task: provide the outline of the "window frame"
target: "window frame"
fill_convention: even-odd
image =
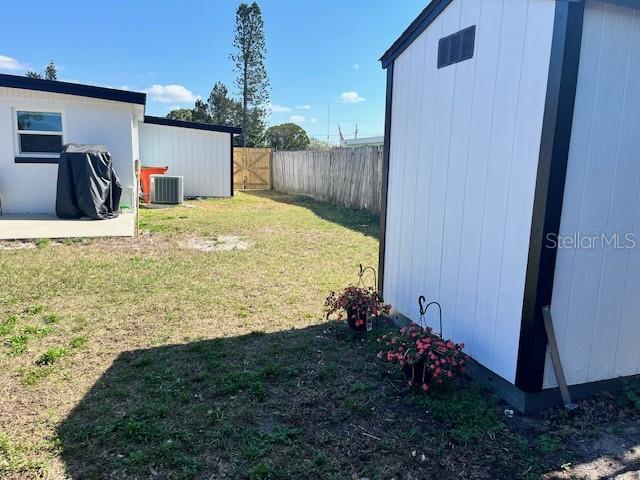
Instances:
[[[28,106],[13,107],[13,122],[15,163],[58,163],[60,157],[60,153],[43,152],[21,152],[20,134],[25,134],[40,135],[59,136],[61,139],[61,144],[65,145],[65,133],[66,129],[65,114],[64,109],[54,108],[46,108],[40,107],[32,108]],[[18,127],[18,112],[59,114],[61,119],[61,131],[20,130]]]

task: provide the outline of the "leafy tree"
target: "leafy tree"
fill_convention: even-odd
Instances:
[[[205,123],[211,123],[211,116],[210,116],[207,103],[200,99],[197,99],[194,107],[192,111],[192,121],[196,122]]]
[[[310,137],[310,142],[307,148],[307,149],[312,150],[328,150],[337,146],[327,141],[320,140],[313,137]]]
[[[240,142],[244,146],[256,146],[255,141],[262,138],[266,121],[267,112],[263,105],[267,104],[269,97],[269,83],[265,65],[266,50],[263,19],[260,8],[256,2],[250,4],[243,2],[239,6],[236,12],[234,45],[236,52],[231,54],[230,58],[233,62],[237,76],[235,84],[241,98],[241,124],[243,131]],[[263,128],[258,131],[253,130]]]
[[[44,72],[42,73],[37,72],[30,70],[25,73],[25,76],[31,78],[51,80],[57,80],[57,67],[52,59],[45,68]]]
[[[193,121],[193,110],[186,108],[181,108],[179,109],[175,109],[169,112],[166,116],[166,118],[174,120]]]
[[[267,144],[272,148],[280,150],[302,150],[307,149],[310,144],[310,140],[305,130],[297,124],[291,123],[286,123],[279,125],[273,126],[267,129],[265,133],[265,139]]]
[[[221,82],[216,82],[212,90],[208,99],[208,109],[211,120],[211,123],[218,125],[237,125],[240,123],[241,111],[241,107],[239,102],[229,96],[227,87]]]

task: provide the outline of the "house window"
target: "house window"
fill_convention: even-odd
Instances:
[[[62,113],[58,112],[46,112],[24,111],[16,110],[17,136],[17,147],[16,152],[18,157],[40,157],[42,156],[55,158],[60,154],[63,143],[63,136]]]
[[[443,38],[439,40],[438,59],[438,69],[473,58],[475,46],[475,40],[476,26],[470,27]]]

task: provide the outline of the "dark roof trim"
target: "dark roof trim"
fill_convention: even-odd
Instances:
[[[133,104],[145,105],[146,101],[146,94],[142,93],[80,84],[51,80],[37,79],[21,76],[14,75],[0,74],[0,87],[4,87],[47,92],[72,95]]]
[[[432,0],[429,4],[392,45],[383,55],[380,59],[383,68],[387,68],[389,64],[399,56],[422,32],[428,28],[431,24],[449,5],[454,0]],[[603,0],[603,1],[625,7],[636,8],[640,8],[640,0]],[[584,0],[555,0],[559,3],[565,3],[582,4],[584,7]]]
[[[380,60],[384,69],[392,62],[438,17],[453,0],[432,0],[429,4],[382,56]]]
[[[145,115],[144,119],[144,123],[185,128],[226,133],[235,134],[241,134],[242,130],[240,127],[226,126],[217,125],[202,123],[188,121],[176,120],[161,117],[149,116]]]

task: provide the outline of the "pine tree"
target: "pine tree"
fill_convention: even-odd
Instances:
[[[53,60],[49,60],[51,61],[49,63],[45,69],[44,74],[44,78],[48,80],[57,80],[57,68]]]
[[[235,36],[233,44],[236,50],[230,57],[234,64],[234,69],[237,74],[235,85],[241,98],[241,125],[243,129],[241,140],[241,146],[255,146],[260,144],[253,143],[263,139],[267,113],[265,106],[269,98],[269,83],[265,65],[266,50],[263,19],[260,8],[256,2],[250,4],[242,2],[236,11]]]
[[[192,111],[192,121],[202,123],[211,123],[211,117],[209,114],[208,107],[207,103],[200,99],[197,99],[195,103],[194,107]]]
[[[208,99],[208,107],[211,123],[218,125],[228,125],[232,126],[237,125],[241,122],[241,110],[240,103],[229,96],[227,87],[221,82],[216,82],[212,90]]]
[[[27,71],[25,74],[26,77],[40,79],[53,80],[57,80],[57,68],[53,60],[50,60],[49,64],[45,68],[44,72],[40,73],[32,70]]]

